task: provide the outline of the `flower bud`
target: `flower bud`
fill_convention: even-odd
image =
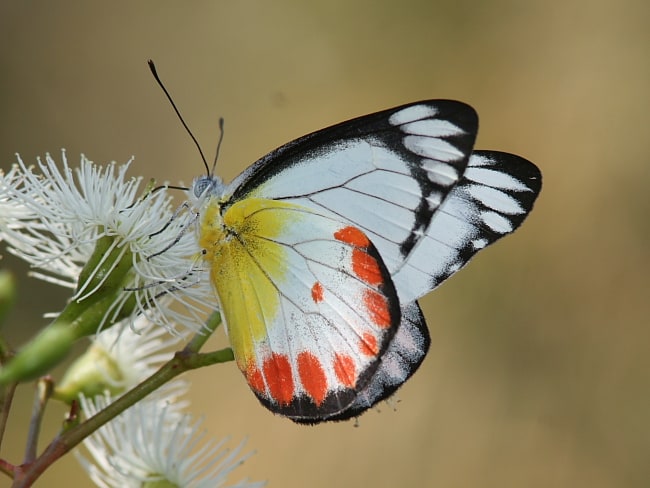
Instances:
[[[108,391],[113,396],[118,396],[122,391],[123,378],[119,367],[111,355],[103,348],[94,344],[69,367],[64,376],[55,389],[54,396],[59,399],[68,403],[77,398],[80,393],[90,398]]]

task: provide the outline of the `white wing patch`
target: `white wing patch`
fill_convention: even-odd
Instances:
[[[435,117],[438,112],[435,105],[425,104],[417,104],[415,105],[411,105],[398,111],[389,116],[389,123],[392,125],[400,125],[419,120]]]

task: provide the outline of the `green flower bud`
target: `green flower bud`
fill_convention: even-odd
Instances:
[[[91,398],[106,391],[110,392],[112,396],[119,396],[123,389],[120,384],[124,381],[120,369],[110,354],[104,349],[95,345],[91,345],[84,354],[80,357],[69,367],[64,376],[55,389],[54,397],[68,403],[77,398],[81,392],[86,396]]]
[[[0,326],[2,326],[6,315],[12,309],[15,302],[16,294],[15,282],[12,274],[7,271],[0,271]]]

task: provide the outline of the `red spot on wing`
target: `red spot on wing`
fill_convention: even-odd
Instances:
[[[382,328],[389,328],[392,324],[392,318],[386,297],[377,291],[370,289],[365,289],[363,295],[363,302],[370,316],[371,321]]]
[[[369,285],[381,285],[384,281],[379,264],[376,258],[367,252],[371,245],[370,241],[362,231],[355,227],[348,226],[334,233],[334,237],[338,240],[354,246],[352,253],[352,269],[355,275]]]
[[[366,332],[363,335],[360,340],[360,345],[359,345],[361,353],[368,356],[375,356],[378,354],[379,350],[376,337],[370,333]]]
[[[297,358],[298,370],[301,382],[307,392],[318,406],[322,403],[326,396],[327,392],[327,380],[322,366],[319,360],[312,354],[308,352],[301,352]]]
[[[249,385],[252,389],[259,393],[264,394],[265,392],[265,386],[263,377],[260,371],[255,365],[251,363],[246,371],[246,378]]]
[[[338,240],[350,244],[354,246],[363,248],[368,246],[370,243],[368,239],[364,233],[357,228],[352,226],[347,226],[334,233],[334,237]]]
[[[312,298],[315,303],[321,302],[323,299],[323,295],[324,291],[322,286],[319,282],[315,282],[311,290]]]
[[[281,405],[288,405],[291,401],[294,395],[294,383],[291,366],[286,356],[274,353],[270,358],[265,360],[263,366],[263,371],[272,399]]]
[[[342,354],[336,354],[334,361],[334,370],[338,379],[344,386],[351,387],[355,386],[357,377],[354,359],[348,355]]]
[[[366,283],[373,285],[381,285],[384,281],[383,277],[376,259],[365,251],[361,249],[355,248],[352,253],[352,269],[356,276]]]

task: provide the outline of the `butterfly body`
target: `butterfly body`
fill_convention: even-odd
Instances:
[[[238,366],[257,397],[269,409],[303,424],[354,417],[394,392],[420,366],[430,342],[426,325],[416,300],[464,265],[474,253],[517,227],[529,212],[541,185],[539,173],[532,164],[516,156],[490,152],[472,153],[478,124],[475,111],[463,103],[442,100],[414,103],[351,120],[297,139],[264,156],[228,185],[212,175],[197,179],[193,187],[195,207],[200,215],[199,237]]]

